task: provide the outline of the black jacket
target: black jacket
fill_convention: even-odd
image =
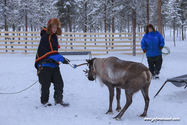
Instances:
[[[56,34],[52,33],[53,34],[48,34],[47,35],[46,30],[44,27],[42,31],[41,30],[41,35],[42,37],[39,44],[36,56],[35,64],[35,68],[37,68],[38,64],[39,64],[44,60],[48,58],[50,56],[55,54],[59,54],[58,51],[58,39]]]

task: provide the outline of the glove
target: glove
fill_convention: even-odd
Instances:
[[[161,46],[160,45],[159,50],[162,50],[163,48],[163,46]]]
[[[144,49],[143,52],[146,53],[146,49]]]
[[[64,57],[64,61],[63,64],[69,64],[70,60]]]
[[[77,66],[75,63],[73,66],[74,70]]]

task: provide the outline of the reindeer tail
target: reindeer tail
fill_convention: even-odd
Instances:
[[[146,70],[147,82],[148,83],[150,83],[152,78],[152,73],[148,70],[147,72]]]

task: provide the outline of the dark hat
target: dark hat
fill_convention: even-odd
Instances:
[[[156,31],[153,25],[152,24],[148,24],[146,27],[145,34],[146,32],[146,34],[150,31],[147,29],[152,28],[155,33]]]
[[[47,24],[47,29],[46,33],[49,34],[51,34],[52,26],[57,26],[57,30],[56,33],[57,35],[61,35],[62,34],[61,25],[60,21],[56,18],[52,18],[54,19],[50,19]]]

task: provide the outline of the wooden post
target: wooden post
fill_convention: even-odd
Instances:
[[[175,39],[175,24],[174,22],[173,34],[174,46],[176,46]],[[174,21],[175,23],[175,18],[177,17],[174,17]]]
[[[68,5],[68,10],[69,16],[68,20],[69,24],[69,32],[72,32],[72,23],[70,17],[70,7]],[[72,34],[70,34],[70,37],[72,37]],[[72,42],[69,44],[72,45]],[[69,40],[72,41],[72,39]],[[73,49],[73,47],[70,48]]]
[[[84,31],[86,34],[87,30],[87,0],[85,3],[85,24]],[[84,45],[86,45],[86,43],[85,41]],[[84,37],[87,37],[85,34]],[[83,48],[86,49],[86,47]],[[86,42],[86,38],[85,40]]]
[[[15,26],[13,22],[13,30],[15,33]],[[14,33],[11,35],[16,35]],[[12,44],[14,42],[9,42]],[[10,47],[13,48],[13,46]],[[11,51],[14,52],[14,50]],[[14,41],[14,38],[13,39]]]
[[[161,13],[161,4],[162,6],[161,0],[158,0],[158,30],[162,35],[162,26]]]
[[[94,33],[96,33],[96,29],[94,29]],[[96,34],[93,36],[96,37]],[[97,39],[94,40],[95,42],[96,40]],[[96,46],[96,41],[95,43]]]
[[[25,34],[27,37],[27,27],[28,29],[27,24],[27,5],[25,5],[26,11],[25,18],[25,22],[26,34]],[[25,50],[25,53],[27,53],[27,50]],[[27,41],[27,38],[24,39]],[[27,42],[24,43],[27,44]],[[27,46],[24,47],[27,48]]]
[[[19,25],[18,31],[20,32],[21,30],[20,26]],[[19,32],[18,36],[20,36],[20,34]],[[20,40],[20,37],[17,39]],[[20,42],[17,43],[20,44]]]
[[[112,33],[114,33],[115,32],[115,26],[114,26],[114,16],[112,17]],[[114,6],[114,0],[112,0],[112,6]],[[111,36],[114,37],[114,35]],[[114,41],[114,39],[111,40]],[[114,45],[114,43],[111,44]],[[114,13],[114,11],[112,11]],[[113,47],[112,48],[113,49]],[[113,14],[114,15],[114,14]]]
[[[136,56],[136,10],[134,9],[132,9],[132,17],[133,31],[133,56]]]
[[[33,32],[34,31],[33,28],[32,23],[31,25],[31,31]],[[33,36],[33,34],[30,35]],[[30,39],[33,40],[33,38]],[[33,44],[33,42],[30,43]],[[33,46],[32,47],[33,49]]]
[[[7,17],[5,13],[5,31],[9,31],[7,29],[7,24],[6,17]],[[5,7],[6,9],[6,0],[4,0]],[[5,34],[5,36],[8,35],[9,34]],[[5,37],[5,42],[7,38]],[[7,44],[7,42],[4,43]],[[7,48],[7,46],[4,47]],[[8,52],[7,49],[6,52]]]
[[[105,0],[105,9],[104,7],[105,15],[104,23],[105,25],[105,34],[107,32],[107,28],[106,19],[106,5],[107,1]],[[105,39],[107,36],[108,35],[105,35]],[[109,47],[106,47],[106,51],[108,48]],[[105,52],[108,54],[108,51]],[[107,41],[107,39],[104,40]],[[106,44],[107,46],[107,43]]]
[[[68,26],[66,24],[65,28],[65,32],[68,32]],[[63,35],[66,36],[68,36],[68,34]],[[67,41],[69,40],[67,39],[66,39]],[[67,47],[64,48],[67,49]],[[67,42],[66,45],[68,44]]]
[[[183,24],[182,27],[182,41],[184,41],[184,33]]]

